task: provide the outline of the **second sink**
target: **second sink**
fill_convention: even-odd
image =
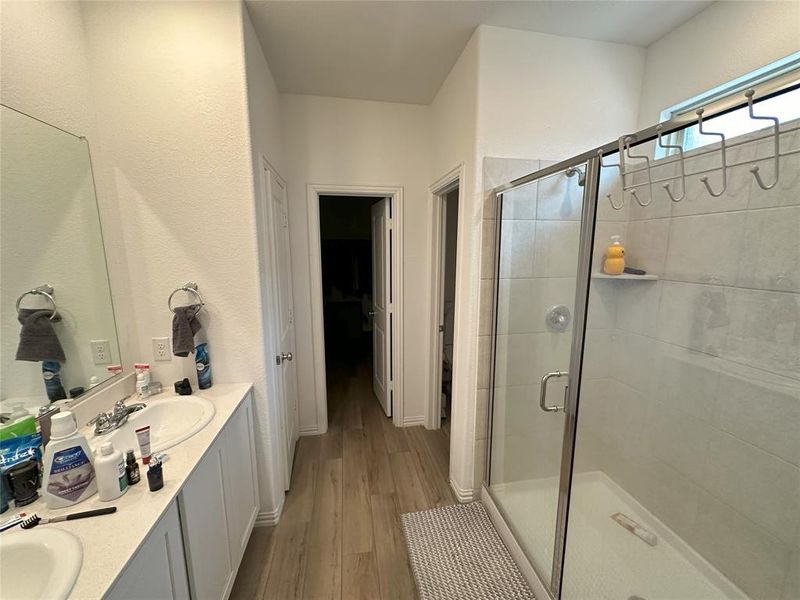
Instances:
[[[116,448],[124,452],[128,449],[134,449],[137,457],[141,457],[135,429],[150,425],[151,452],[156,453],[168,449],[184,441],[197,433],[210,422],[215,413],[214,404],[204,398],[191,396],[172,396],[146,401],[147,407],[132,414],[124,425],[116,430],[90,439],[90,444],[96,449],[105,442],[112,442]]]

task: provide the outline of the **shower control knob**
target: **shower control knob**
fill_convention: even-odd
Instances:
[[[563,332],[567,330],[571,323],[571,314],[569,308],[564,305],[555,305],[549,309],[545,317],[545,323],[548,330],[555,332]]]

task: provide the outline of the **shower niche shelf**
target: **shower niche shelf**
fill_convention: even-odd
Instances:
[[[610,275],[598,272],[592,274],[592,279],[614,280],[635,281],[655,281],[659,280],[659,276],[650,274],[642,275],[637,275],[624,273],[619,275]]]

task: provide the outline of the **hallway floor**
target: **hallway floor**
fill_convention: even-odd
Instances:
[[[255,598],[264,599],[407,599],[416,597],[399,514],[456,503],[448,482],[449,440],[444,430],[431,431],[421,427],[397,428],[386,418],[372,392],[371,373],[368,367],[361,367],[329,373],[329,430],[325,435],[301,438],[298,443],[292,479],[280,523],[276,527],[254,529],[231,595],[234,600]]]

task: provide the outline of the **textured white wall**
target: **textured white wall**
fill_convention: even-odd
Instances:
[[[793,1],[745,1],[741,2],[717,2],[649,47],[639,109],[638,127],[642,128],[658,122],[661,110],[800,50],[800,3]]]
[[[89,69],[79,2],[53,2],[3,2],[0,22],[2,59],[0,66],[2,81],[0,97],[4,103],[75,133],[87,135],[94,130],[93,100],[90,89]]]
[[[475,447],[475,383],[477,376],[477,345],[469,342],[477,336],[477,317],[482,205],[479,187],[476,128],[478,115],[478,70],[480,35],[480,29],[473,35],[431,104],[432,120],[430,146],[432,150],[429,185],[462,164],[464,177],[460,187],[459,218],[457,240],[456,304],[454,315],[453,387],[452,391],[450,477],[452,484],[462,499],[468,499],[474,488],[475,455],[482,450]],[[427,347],[434,347],[435,330],[428,331]],[[432,361],[428,361],[427,374],[429,381],[433,378]],[[430,221],[426,229],[433,227]]]
[[[429,184],[428,133],[430,121],[427,107],[413,105],[298,95],[284,95],[282,103],[290,213],[298,373],[314,373],[311,331],[310,282],[306,186],[310,184],[403,186],[404,254],[403,258],[404,296],[404,363],[406,376],[404,380],[405,418],[423,417],[427,392],[423,379],[414,374],[426,372],[429,353],[427,320],[420,317],[426,313],[430,292],[430,244],[428,235],[431,209],[428,204],[427,188]],[[307,429],[317,427],[314,378],[302,375],[299,379],[300,426]]]
[[[268,413],[258,274],[254,200],[240,3],[139,2],[135,3],[88,3],[83,6],[98,118],[98,128],[104,139],[97,175],[117,190],[134,303],[132,324],[140,341],[136,358],[150,360],[150,338],[171,335],[171,316],[166,303],[171,290],[188,280],[197,280],[206,302],[205,322],[210,343],[211,364],[216,382],[253,381],[259,424],[264,424]],[[154,376],[168,385],[185,375],[195,382],[192,356],[165,363],[153,363]],[[280,494],[272,488],[270,467],[260,459],[262,510],[274,509],[272,499]],[[262,427],[258,454],[262,459],[271,441]]]
[[[481,155],[527,158],[538,157],[562,159],[608,141],[635,127],[646,51],[639,47],[486,26],[482,26],[478,133]]]

